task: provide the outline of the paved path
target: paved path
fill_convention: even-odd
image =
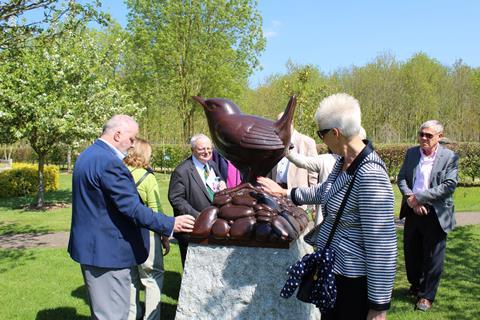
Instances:
[[[13,248],[17,249],[42,247],[57,248],[66,248],[68,243],[69,236],[69,232],[56,232],[58,233],[38,234],[33,233],[9,235],[0,235],[0,248]],[[456,214],[457,226],[476,224],[480,224],[480,212],[462,212]],[[402,223],[397,223],[397,227],[402,227]]]

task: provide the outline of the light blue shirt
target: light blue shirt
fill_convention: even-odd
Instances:
[[[119,157],[122,162],[126,155],[121,152],[107,141],[101,138],[98,139],[100,140],[109,146],[114,152],[117,157]]]

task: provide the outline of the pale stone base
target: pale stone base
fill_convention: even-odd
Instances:
[[[253,319],[257,320],[280,319],[320,319],[320,312],[312,305],[301,302],[294,296],[288,299],[281,298],[279,294],[287,278],[286,269],[305,254],[311,252],[312,248],[302,240],[296,240],[289,249],[254,248],[248,247],[202,245],[191,243],[189,247],[181,287],[176,315],[176,320],[189,319]]]

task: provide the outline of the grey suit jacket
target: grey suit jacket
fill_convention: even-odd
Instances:
[[[414,194],[421,204],[428,204],[434,208],[442,229],[446,232],[452,231],[456,224],[454,215],[453,194],[457,185],[458,179],[458,156],[452,151],[439,145],[430,178],[429,188],[422,192]],[[398,175],[398,186],[403,196],[402,207],[400,215],[401,219],[405,214],[403,209],[406,205],[406,196],[413,194],[412,189],[415,181],[416,171],[418,168],[420,160],[420,147],[418,146],[408,149],[402,166]]]

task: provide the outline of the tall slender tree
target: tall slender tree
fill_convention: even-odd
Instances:
[[[193,133],[195,121],[194,116],[199,107],[193,103],[191,96],[196,95],[228,97],[235,99],[246,89],[248,77],[258,65],[258,55],[263,50],[265,41],[261,29],[261,17],[256,8],[256,0],[185,0],[181,1],[171,0],[148,1],[144,0],[128,0],[127,4],[130,10],[128,21],[128,30],[132,36],[126,61],[129,86],[134,89],[136,98],[148,108],[147,114],[170,115],[162,125],[161,131],[177,122],[181,122],[182,141]]]

